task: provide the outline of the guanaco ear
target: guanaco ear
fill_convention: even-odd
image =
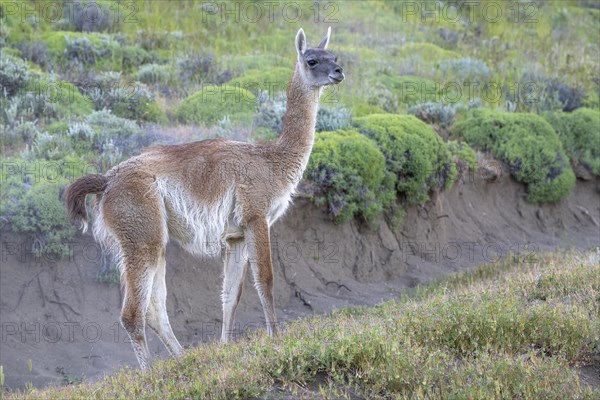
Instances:
[[[300,59],[303,55],[306,50],[307,45],[306,44],[306,39],[305,34],[302,28],[301,27],[297,33],[295,41],[296,49],[298,53],[298,58]]]
[[[323,49],[327,49],[328,44],[330,39],[331,31],[331,27],[328,27],[327,33],[326,35],[321,41],[317,47]]]

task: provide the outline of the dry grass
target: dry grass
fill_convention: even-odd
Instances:
[[[387,302],[378,307],[341,310],[328,317],[317,317],[291,323],[283,331],[281,336],[274,340],[259,332],[247,339],[228,345],[213,344],[189,350],[181,360],[157,361],[149,372],[125,369],[96,383],[20,393],[4,393],[6,399],[124,398],[247,398],[255,396],[273,397],[281,390],[300,397],[310,386],[317,397],[334,398],[356,395],[371,398],[533,398],[556,399],[571,398],[596,399],[600,393],[581,383],[573,367],[585,364],[591,354],[600,351],[600,254],[597,250],[588,252],[555,253],[516,263],[511,260],[447,278],[433,285],[420,288],[399,301]]]

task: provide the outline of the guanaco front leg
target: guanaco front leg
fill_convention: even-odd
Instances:
[[[247,269],[248,261],[244,247],[244,242],[243,237],[233,237],[227,239],[224,257],[224,273],[222,294],[223,320],[221,340],[224,342],[228,342],[233,334],[235,313],[241,297],[243,289],[243,284]]]
[[[273,278],[273,269],[271,256],[269,226],[266,219],[259,218],[254,220],[247,225],[246,234],[246,243],[250,265],[253,275],[255,287],[259,295],[265,316],[267,332],[271,336],[276,335],[276,317],[274,305]]]

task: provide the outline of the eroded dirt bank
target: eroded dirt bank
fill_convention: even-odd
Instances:
[[[333,226],[324,212],[301,198],[272,229],[277,313],[281,322],[316,313],[325,313],[335,308],[357,305],[371,305],[396,296],[403,290],[441,275],[470,268],[484,262],[493,262],[512,251],[523,258],[535,256],[536,252],[564,247],[588,248],[600,244],[600,196],[596,181],[579,181],[570,198],[557,205],[535,206],[524,201],[525,189],[504,174],[495,180],[469,173],[448,192],[437,195],[428,205],[408,208],[402,229],[393,230],[391,223],[382,217],[378,228],[370,229],[356,222]],[[29,381],[35,386],[98,378],[125,365],[137,367],[134,355],[118,322],[121,298],[119,286],[99,283],[95,279],[100,263],[98,249],[90,235],[80,235],[74,243],[75,254],[72,260],[56,262],[48,256],[36,257],[29,252],[31,244],[22,236],[2,231],[2,266],[0,270],[0,321],[1,325],[0,364],[4,366],[5,385],[10,388],[24,388]],[[170,243],[167,253],[168,310],[176,335],[185,346],[194,346],[219,338],[221,307],[220,301],[221,258],[196,259]],[[258,298],[249,279],[237,315],[239,334],[261,325],[264,320]],[[166,356],[166,351],[154,334],[148,331],[151,352],[160,357]]]

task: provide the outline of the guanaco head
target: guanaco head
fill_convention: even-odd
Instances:
[[[343,68],[336,63],[338,57],[326,50],[329,42],[331,31],[331,27],[329,27],[326,35],[321,41],[316,48],[307,48],[305,32],[301,28],[297,33],[295,42],[298,55],[298,65],[300,74],[304,84],[313,87],[318,87],[340,83],[344,79]]]

